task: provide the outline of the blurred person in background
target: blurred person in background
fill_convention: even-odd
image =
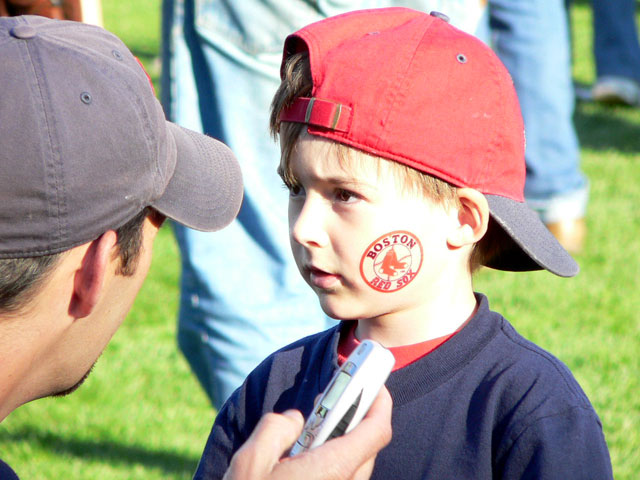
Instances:
[[[100,26],[103,25],[101,4],[101,0],[0,0],[0,16],[33,15],[37,15],[55,19],[66,20],[79,21]]]
[[[640,106],[640,47],[636,19],[636,8],[637,2],[633,0],[592,0],[594,40],[593,49],[596,65],[596,71],[597,79],[591,90],[593,100],[606,103],[614,103],[632,106]]]
[[[580,149],[573,119],[575,96],[572,80],[569,27],[566,7],[563,0],[489,0],[491,45],[512,76],[520,102],[525,125],[527,175],[525,189],[525,197],[530,207],[534,209],[565,249],[574,254],[582,251],[587,233],[585,219],[589,194],[588,180],[580,168]]]

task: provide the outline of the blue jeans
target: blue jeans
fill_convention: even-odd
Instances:
[[[489,0],[490,25],[493,38],[493,47],[510,72],[516,88],[520,102],[525,125],[527,178],[525,188],[525,196],[529,205],[541,214],[542,220],[548,223],[564,219],[580,218],[585,215],[588,193],[588,183],[579,166],[579,146],[573,121],[574,95],[571,73],[571,64],[567,14],[563,0]]]
[[[276,173],[280,155],[279,148],[268,133],[269,105],[279,83],[279,68],[284,38],[296,29],[321,18],[354,9],[398,5],[426,10],[453,7],[462,15],[464,3],[479,6],[479,0],[350,0],[289,0],[281,2],[258,0],[164,0],[163,5],[163,60],[162,101],[168,117],[183,126],[212,135],[228,144],[236,154],[242,167],[245,186],[244,202],[237,220],[221,232],[205,233],[175,225],[175,232],[181,254],[182,269],[178,337],[179,345],[215,407],[219,408],[252,369],[267,355],[298,338],[324,329],[333,322],[324,315],[314,293],[302,280],[294,263],[288,243],[287,207],[288,195]],[[475,15],[482,9],[466,8]]]
[[[284,36],[295,27],[287,21],[288,14],[278,15],[255,1],[164,1],[165,35],[163,101],[167,114],[177,123],[220,139],[231,147],[241,164],[245,186],[243,205],[236,221],[222,231],[213,233],[198,232],[178,225],[174,226],[182,261],[181,293],[178,329],[178,343],[215,408],[219,408],[257,363],[278,348],[299,338],[324,329],[328,324],[313,292],[302,281],[292,260],[288,242],[287,207],[288,196],[276,172],[280,150],[268,134],[269,104],[279,83],[278,70]],[[315,20],[317,16],[309,8],[299,13],[305,22]],[[245,20],[246,24],[236,24],[236,20]]]
[[[640,48],[635,18],[636,0],[592,0],[594,35],[594,53],[596,64],[597,76],[602,77],[607,75],[625,77],[640,82]]]

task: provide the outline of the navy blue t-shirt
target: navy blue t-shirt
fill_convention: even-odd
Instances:
[[[479,310],[462,330],[430,354],[392,373],[386,384],[393,398],[392,441],[377,456],[372,479],[476,479],[559,479],[613,479],[611,463],[600,420],[583,391],[567,367],[550,354],[525,339],[499,314],[491,311],[486,297],[478,294]],[[245,442],[264,413],[296,408],[308,417],[315,398],[328,383],[337,365],[337,347],[342,326],[299,340],[273,354],[252,372],[244,383],[225,404],[216,419],[194,478],[221,478],[234,452]]]
[[[18,476],[17,475],[7,464],[0,459],[0,480],[19,480]]]

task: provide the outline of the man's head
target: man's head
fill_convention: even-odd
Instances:
[[[126,315],[147,273],[155,235],[165,216],[196,229],[211,231],[222,228],[236,216],[243,196],[239,166],[229,149],[217,141],[167,122],[144,70],[123,43],[114,36],[94,26],[35,17],[0,18],[0,82],[3,86],[0,102],[0,302],[1,353],[4,373],[15,379],[0,388],[0,419],[23,401],[72,387],[88,370]],[[27,366],[18,354],[8,360],[8,352],[22,349],[32,356]]]
[[[437,14],[428,15],[408,9],[390,8],[347,13],[312,24],[289,36],[285,43],[281,73],[283,82],[273,104],[271,123],[273,132],[280,132],[283,149],[281,169],[285,172],[300,138],[306,135],[330,140],[367,154],[394,162],[431,176],[456,189],[472,189],[482,194],[489,209],[487,245],[482,246],[482,263],[490,267],[507,270],[535,270],[543,268],[562,276],[574,276],[579,268],[524,202],[523,194],[525,177],[524,150],[524,131],[517,98],[508,72],[490,49],[480,41],[452,27]]]

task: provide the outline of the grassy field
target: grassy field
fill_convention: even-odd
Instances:
[[[640,332],[640,297],[636,290],[640,275],[640,209],[635,208],[640,202],[640,109],[610,108],[585,103],[577,106],[576,121],[581,143],[583,167],[591,181],[591,201],[588,214],[589,237],[585,252],[577,258],[583,271],[574,279],[560,279],[545,273],[514,274],[484,270],[476,280],[476,289],[488,293],[493,308],[504,313],[524,335],[551,351],[570,366],[594,404],[603,422],[617,480],[634,480],[640,470]],[[0,454],[24,479],[190,479],[215,415],[175,345],[175,322],[178,294],[178,253],[169,227],[164,227],[157,242],[150,275],[129,317],[99,361],[91,377],[79,391],[68,398],[40,400],[18,409],[0,425]],[[156,58],[159,46],[160,0],[103,1],[106,27],[121,36],[157,80],[159,72]],[[589,2],[582,0],[573,7],[575,79],[587,83],[593,80]]]

